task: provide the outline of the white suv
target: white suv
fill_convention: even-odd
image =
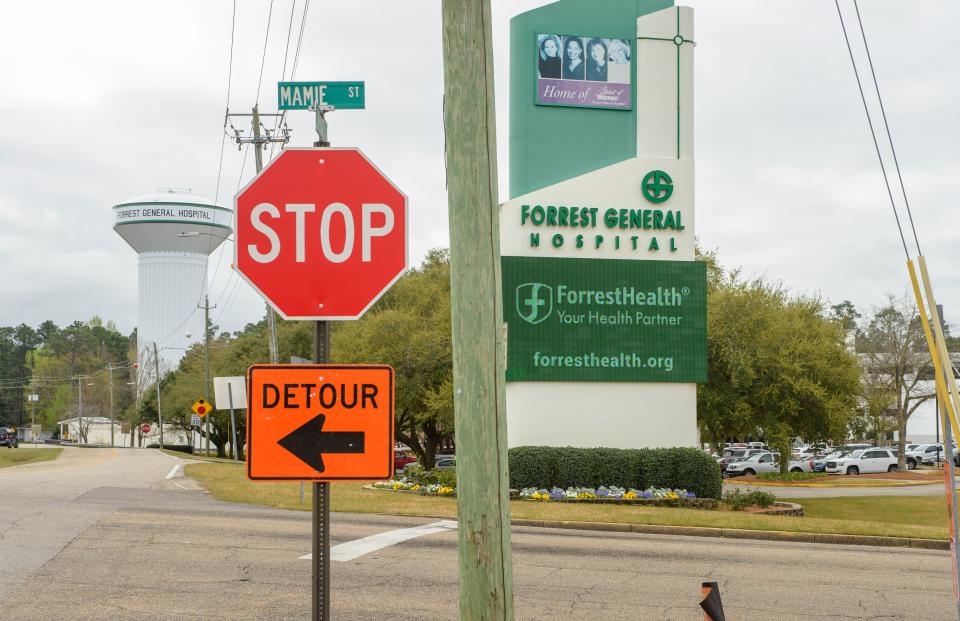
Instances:
[[[845,474],[852,475],[872,473],[892,472],[897,470],[897,458],[894,452],[887,449],[873,448],[854,450],[826,463],[826,472],[834,474]]]

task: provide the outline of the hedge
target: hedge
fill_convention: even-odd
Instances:
[[[652,487],[679,489],[693,492],[700,498],[720,498],[722,491],[722,474],[719,466],[709,454],[694,448],[631,449],[525,446],[509,449],[509,471],[510,487],[517,489],[533,487],[547,489],[553,488],[617,486],[642,490]]]

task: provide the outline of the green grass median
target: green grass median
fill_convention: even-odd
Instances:
[[[0,468],[14,466],[22,465],[30,463],[54,460],[62,453],[63,448],[24,448],[20,448],[12,449],[0,448]]]
[[[803,505],[806,511],[804,518],[760,515],[724,510],[717,511],[653,507],[518,501],[511,501],[511,517],[515,519],[547,520],[725,528],[938,539],[947,539],[947,517],[943,497],[874,496],[870,497],[850,497],[789,499]],[[306,484],[303,504],[299,499],[299,483],[275,482],[252,482],[247,479],[243,464],[204,463],[187,465],[184,474],[199,481],[217,499],[232,502],[266,505],[283,509],[306,510],[311,509],[311,486]],[[362,483],[345,482],[331,484],[331,507],[333,511],[454,518],[457,510],[455,499],[364,489]]]

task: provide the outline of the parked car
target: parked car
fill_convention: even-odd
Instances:
[[[739,448],[733,448],[724,450],[724,457],[730,460],[740,460],[748,458],[755,455],[767,452],[767,451],[761,449]]]
[[[409,451],[399,449],[394,451],[394,471],[402,471],[407,464],[417,462],[416,458]]]
[[[16,430],[15,428],[0,427],[0,445],[7,446],[7,448],[17,448],[19,443]]]
[[[812,472],[824,472],[828,461],[839,459],[839,458],[847,453],[847,451],[837,450],[822,456],[813,458],[811,469]]]
[[[435,458],[434,470],[456,470],[456,455],[437,455]],[[404,466],[403,470],[419,465],[418,461],[413,461]]]
[[[872,448],[868,449],[859,449],[846,453],[838,458],[829,460],[826,465],[826,472],[833,474],[841,474],[854,475],[872,473],[892,472],[897,470],[897,457],[894,451],[883,448]]]
[[[908,467],[911,460],[914,462],[913,467],[919,464],[932,465],[941,462],[945,459],[944,447],[940,444],[920,444],[911,449],[907,449],[904,454],[908,461]]]

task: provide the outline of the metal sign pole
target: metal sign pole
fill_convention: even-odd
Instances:
[[[330,548],[329,533],[330,510],[329,482],[313,483],[312,583],[312,621],[327,621],[330,617],[330,571],[329,552]],[[314,361],[319,364],[328,363],[330,346],[329,321],[315,321],[314,326]]]
[[[228,382],[227,384],[228,392],[228,399],[230,412],[231,430],[233,441],[233,457],[234,463],[238,463],[238,450],[236,429],[232,393],[232,383]]]
[[[330,617],[330,595],[329,530],[330,512],[329,483],[319,482],[313,484],[312,587],[312,621],[328,621]],[[330,344],[329,321],[315,321],[314,326],[314,348],[313,357],[316,364],[324,364],[330,361]],[[313,144],[316,148],[330,146],[327,130],[327,123],[324,112],[331,111],[333,107],[318,105],[315,111],[315,125],[319,140]]]

